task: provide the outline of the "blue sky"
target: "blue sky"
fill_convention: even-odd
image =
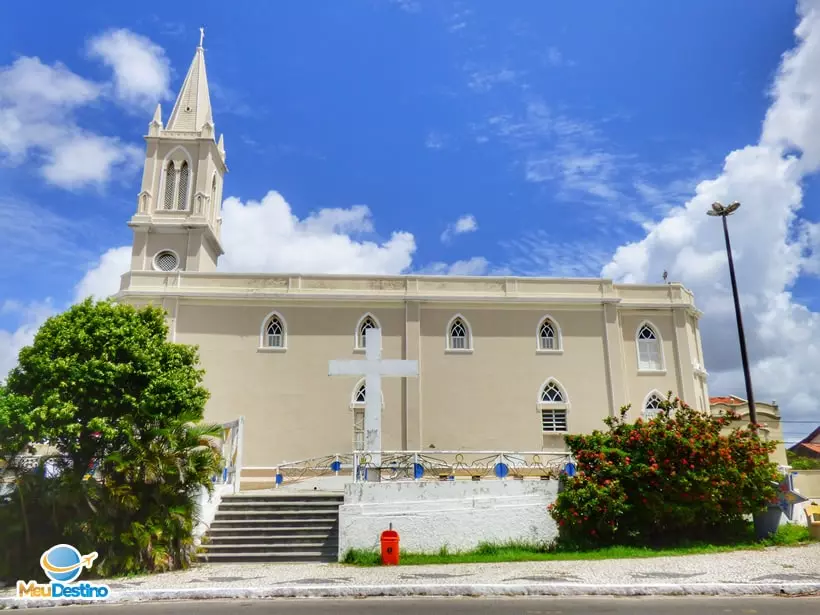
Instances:
[[[244,2],[230,11],[224,2],[200,2],[198,15],[180,3],[53,3],[46,22],[42,5],[15,3],[0,25],[0,254],[0,340],[15,351],[39,320],[87,292],[110,288],[131,236],[125,223],[135,210],[145,130],[158,101],[167,117],[204,25],[206,58],[217,132],[225,135],[229,169],[224,196],[236,197],[232,233],[242,237],[242,220],[282,222],[275,214],[252,219],[248,201],[262,201],[262,208],[283,207],[302,221],[327,209],[349,220],[324,231],[345,242],[349,262],[338,254],[299,260],[306,230],[271,237],[285,246],[280,251],[250,242],[266,257],[236,256],[231,269],[331,269],[457,273],[593,276],[656,282],[664,269],[695,291],[704,316],[703,329],[712,394],[742,393],[736,337],[725,308],[730,298],[719,229],[694,214],[724,181],[743,185],[720,199],[742,198],[745,208],[732,220],[759,395],[776,398],[793,421],[820,418],[805,382],[818,379],[820,344],[818,263],[813,250],[820,240],[813,119],[820,111],[814,72],[798,67],[792,77],[779,73],[784,52],[816,53],[793,33],[801,18],[813,35],[816,2],[711,0],[561,3],[430,0],[349,0],[319,3]],[[771,172],[745,160],[741,170],[725,170],[727,154],[763,143],[773,155]],[[802,167],[776,187],[764,182],[793,153]],[[761,138],[764,117],[779,104],[785,108]],[[63,79],[52,97],[41,90],[60,71]],[[68,140],[78,148],[83,138],[94,143],[92,149],[61,150]],[[96,174],[81,170],[86,156],[100,163]],[[718,187],[695,189],[701,180],[716,180]],[[281,194],[281,202],[263,201],[270,190]],[[779,82],[787,89],[779,98],[770,94]],[[771,319],[784,324],[775,336]]]

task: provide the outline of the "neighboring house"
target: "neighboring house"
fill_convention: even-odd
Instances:
[[[799,442],[790,447],[789,451],[797,455],[816,459],[820,459],[820,425],[815,430]]]
[[[762,426],[759,432],[765,441],[777,441],[777,447],[771,455],[771,459],[780,465],[787,465],[787,460],[782,429],[780,412],[776,403],[755,402],[757,420]],[[749,406],[747,400],[734,396],[726,396],[722,397],[710,397],[710,405],[713,416],[724,410],[730,409],[741,416],[725,429],[727,433],[733,429],[741,426],[749,421]]]
[[[692,293],[680,284],[618,284],[606,279],[533,278],[504,276],[338,275],[220,272],[216,264],[223,253],[221,210],[226,157],[223,138],[216,140],[203,53],[199,47],[166,125],[158,108],[148,130],[144,173],[135,214],[128,224],[133,231],[132,259],[116,300],[139,306],[153,303],[166,309],[172,341],[198,345],[209,396],[205,420],[223,423],[244,416],[243,465],[269,468],[282,462],[351,452],[364,446],[364,379],[328,377],[330,359],[363,359],[366,330],[381,328],[384,359],[418,360],[419,378],[388,378],[382,384],[382,441],[384,450],[438,450],[526,451],[563,449],[565,433],[590,433],[627,403],[635,413],[651,414],[670,390],[695,408],[708,410],[708,397],[697,311]],[[277,228],[258,229],[277,241]]]

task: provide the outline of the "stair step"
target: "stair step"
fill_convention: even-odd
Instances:
[[[233,521],[246,519],[250,521],[254,519],[268,519],[272,521],[275,519],[298,519],[306,515],[297,511],[287,512],[275,512],[268,510],[244,510],[240,512],[233,511],[217,512],[214,521]],[[339,513],[320,513],[314,512],[308,515],[311,519],[318,519],[323,522],[327,523],[332,520],[334,521],[339,518]]]
[[[298,501],[321,501],[344,502],[344,495],[340,494],[325,494],[321,495],[305,494],[271,495],[261,495],[243,494],[241,495],[229,495],[221,497],[223,502],[275,502]]]
[[[338,507],[319,509],[314,508],[306,510],[305,509],[285,510],[259,510],[255,508],[243,509],[223,508],[220,506],[217,510],[217,515],[227,515],[231,516],[242,515],[252,515],[256,516],[261,515],[299,516],[320,516],[322,517],[338,515]]]
[[[321,540],[316,540],[312,542],[283,542],[279,543],[261,542],[235,544],[231,543],[227,544],[203,544],[201,548],[210,553],[224,553],[247,550],[248,552],[261,551],[268,551],[272,553],[279,553],[283,551],[336,551],[338,547],[338,543],[328,543]]]
[[[336,552],[313,551],[305,551],[286,553],[262,552],[224,553],[217,553],[197,554],[197,560],[205,562],[242,563],[249,562],[290,562],[294,561],[307,562],[332,562],[336,561]]]
[[[219,533],[234,532],[278,533],[287,532],[314,532],[333,531],[338,526],[334,523],[331,523],[326,520],[317,520],[314,522],[292,519],[287,524],[283,522],[278,524],[274,521],[270,521],[268,525],[264,520],[248,520],[247,525],[243,525],[239,527],[226,527],[222,525],[211,526],[210,531]]]
[[[197,556],[197,561],[222,562],[303,561],[336,561],[338,556],[338,527],[339,507],[343,504],[344,496],[340,494],[320,494],[260,495],[239,494],[224,497],[221,501],[212,524]]]
[[[286,526],[270,528],[264,527],[254,526],[250,527],[226,528],[211,528],[209,533],[213,538],[221,537],[234,537],[241,538],[249,536],[262,536],[274,538],[280,538],[286,536],[325,536],[339,533],[336,527],[332,526],[320,526],[298,527]]]
[[[339,508],[338,503],[270,503],[230,502],[221,504],[218,509],[228,512],[259,511],[281,512],[296,511],[306,512],[306,511],[329,512],[337,512]]]
[[[317,534],[297,535],[281,535],[269,536],[253,534],[242,536],[212,536],[208,545],[235,544],[255,544],[260,543],[269,544],[292,543],[325,543],[339,540],[336,534],[315,535]]]

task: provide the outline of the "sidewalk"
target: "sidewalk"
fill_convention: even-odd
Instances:
[[[184,571],[110,581],[111,598],[105,602],[187,599],[232,598],[391,596],[568,595],[743,595],[820,593],[820,543],[807,546],[703,555],[622,560],[539,562],[362,568],[335,564],[204,564]],[[0,607],[23,606],[14,596],[14,588],[0,589]],[[25,601],[25,606],[52,606],[58,602],[37,601]]]

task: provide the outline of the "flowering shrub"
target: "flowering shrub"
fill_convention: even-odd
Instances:
[[[776,443],[762,441],[755,428],[734,429],[728,436],[720,433],[736,415],[730,412],[717,417],[688,407],[670,395],[654,418],[627,423],[625,418],[629,405],[621,409],[620,416],[606,419],[609,431],[565,437],[576,462],[577,474],[564,482],[555,504],[550,506],[550,512],[559,525],[562,539],[578,545],[629,544],[665,544],[689,540],[708,540],[722,537],[743,522],[743,516],[760,511],[776,498],[776,488],[770,483],[779,479],[777,466],[768,458]]]

